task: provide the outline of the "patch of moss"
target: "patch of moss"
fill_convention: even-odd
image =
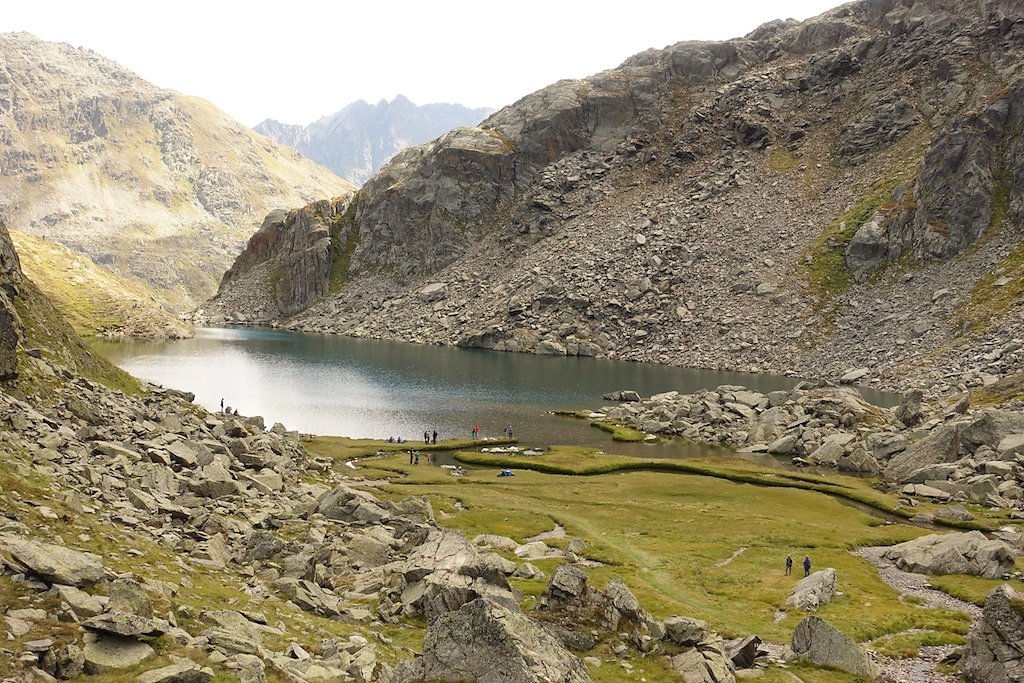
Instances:
[[[786,173],[796,168],[798,168],[801,162],[786,150],[782,148],[773,147],[768,157],[768,165],[774,171],[781,173]]]
[[[1024,298],[1024,240],[1017,244],[997,265],[978,281],[954,314],[954,319],[960,325],[975,331],[983,330],[994,321],[1009,315],[1020,315],[1020,306]]]
[[[357,247],[359,238],[359,230],[356,218],[358,207],[359,194],[356,192],[343,215],[337,220],[332,222],[330,229],[330,236],[333,249],[333,253],[329,281],[329,292],[333,294],[340,290],[347,281],[351,257]]]
[[[643,432],[635,429],[623,423],[616,421],[595,421],[590,422],[591,426],[595,427],[611,434],[614,441],[625,442],[639,442],[644,441],[647,435]]]

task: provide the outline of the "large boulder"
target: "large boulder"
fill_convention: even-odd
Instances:
[[[424,641],[422,661],[422,680],[437,681],[476,681],[480,683],[536,683],[554,681],[565,683],[583,683],[591,680],[583,663],[536,623],[520,612],[486,600],[475,600],[464,605],[457,611],[441,615],[430,624]]]
[[[819,606],[829,603],[836,593],[837,577],[835,568],[828,568],[823,570],[817,571],[802,579],[794,586],[786,600],[785,604],[801,610],[816,610]]]
[[[894,456],[887,464],[884,474],[886,481],[902,482],[915,471],[927,466],[942,463],[951,463],[959,460],[961,443],[959,425],[941,425],[921,439],[907,447],[904,451]]]
[[[1007,437],[1017,433],[1024,432],[1024,413],[995,410],[986,410],[961,430],[961,437],[964,447],[973,452],[983,445],[995,448]]]
[[[735,678],[730,668],[723,639],[717,634],[708,632],[704,635],[701,640],[692,647],[670,658],[670,664],[675,671],[680,674],[686,683],[734,683]]]
[[[392,511],[383,503],[367,492],[358,490],[339,484],[321,499],[318,506],[318,511],[329,519],[352,523],[378,524],[392,517]]]
[[[987,539],[979,530],[960,533],[930,535],[893,546],[885,551],[884,556],[905,571],[927,574],[968,574],[998,579],[1013,569],[1015,558],[1012,548],[1002,541]]]
[[[791,645],[793,651],[799,656],[821,666],[831,666],[874,681],[877,676],[877,671],[865,652],[855,642],[824,620],[816,616],[809,616],[798,624],[793,634]]]
[[[992,590],[986,598],[981,619],[969,633],[966,651],[962,664],[963,673],[968,679],[977,683],[1019,683],[1024,681],[1024,598],[1008,585],[1002,585]]]
[[[0,535],[0,560],[9,565],[17,571],[27,572],[52,583],[79,587],[91,585],[103,579],[107,573],[99,556],[90,553],[74,550],[61,546],[32,540],[16,536]]]

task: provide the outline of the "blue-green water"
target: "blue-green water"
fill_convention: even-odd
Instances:
[[[196,393],[196,401],[210,410],[218,410],[221,401],[247,415],[263,415],[268,425],[276,421],[303,432],[357,437],[421,439],[424,431],[438,430],[440,438],[469,437],[474,424],[484,436],[500,436],[506,425],[513,424],[514,435],[532,443],[610,444],[607,435],[581,421],[549,415],[555,409],[595,408],[602,405],[601,394],[630,388],[645,396],[671,390],[688,392],[736,383],[761,391],[791,388],[799,381],[795,378],[694,370],[655,365],[584,358],[539,356],[389,342],[251,328],[200,328],[195,339],[167,342],[129,342],[96,344],[99,351],[128,372],[151,382]]]

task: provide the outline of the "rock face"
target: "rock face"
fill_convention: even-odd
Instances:
[[[1016,225],[1022,208],[1018,137],[1022,85],[1010,71],[1024,53],[1019,26],[1024,10],[1011,0],[965,4],[936,0],[861,0],[801,23],[774,23],[735,41],[679,44],[633,56],[618,67],[582,80],[557,82],[493,114],[478,126],[456,129],[427,144],[402,151],[363,186],[353,221],[358,238],[345,265],[344,284],[297,315],[260,319],[296,329],[520,352],[599,356],[712,368],[785,372],[838,379],[854,368],[850,382],[875,381],[902,388],[908,377],[928,377],[939,392],[974,386],[1024,369],[1024,322],[1007,313],[1020,298],[1021,268],[1011,254],[1021,236],[996,224]],[[221,288],[222,303],[231,288],[251,292],[230,306],[209,308],[213,318],[266,309],[271,294],[238,278]],[[981,355],[959,333],[965,323],[990,332]],[[419,295],[427,285],[445,285],[446,296],[426,301]],[[914,273],[884,268],[906,258]],[[991,66],[978,76],[976,61]]]
[[[458,611],[446,613],[430,623],[424,643],[420,672],[404,674],[400,670],[396,681],[478,681],[482,683],[538,683],[550,681],[569,683],[588,683],[591,679],[581,660],[569,652],[541,627],[519,612],[484,600],[475,600],[464,605]]]
[[[1012,571],[1016,557],[1009,545],[1001,541],[988,539],[979,531],[961,533],[930,535],[893,546],[885,552],[885,557],[894,561],[899,568],[908,571],[927,574],[967,574],[999,579],[1006,573]]]
[[[963,673],[968,679],[977,683],[1018,683],[1024,680],[1024,602],[1019,594],[1006,584],[992,590],[985,599],[982,618],[970,632],[962,666]]]
[[[797,625],[792,638],[791,648],[798,656],[805,657],[816,664],[835,667],[853,674],[872,680],[876,679],[877,671],[865,652],[853,641],[821,618],[814,616],[806,618]]]
[[[0,381],[16,378],[18,371],[18,361],[16,351],[22,339],[22,325],[14,305],[14,300],[18,293],[18,287],[22,279],[22,274],[18,255],[10,239],[10,235],[4,222],[0,220]]]
[[[324,197],[348,194],[353,188],[349,183],[235,122],[208,103],[159,88],[92,52],[18,33],[0,36],[0,49],[7,75],[0,87],[3,113],[0,118],[4,149],[0,164],[0,218],[13,228],[60,243],[100,265],[147,286],[178,310],[187,310],[213,293],[216,283],[261,217],[273,208],[298,205]]]
[[[255,126],[254,130],[284,145],[296,148],[307,158],[331,170],[337,175],[358,185],[364,183],[398,152],[412,145],[423,144],[457,127],[476,125],[494,110],[486,108],[471,109],[458,104],[429,104],[417,106],[401,94],[393,100],[372,104],[359,100],[308,125],[291,125],[268,119]]]

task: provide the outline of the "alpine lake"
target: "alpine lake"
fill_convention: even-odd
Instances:
[[[795,470],[786,459],[746,454],[675,439],[623,443],[583,419],[553,414],[555,410],[584,411],[601,408],[603,393],[630,388],[643,396],[674,390],[685,393],[737,384],[762,392],[793,388],[799,378],[706,371],[589,358],[536,356],[250,328],[204,328],[193,339],[168,342],[97,342],[94,348],[122,368],[148,382],[195,393],[197,403],[215,413],[224,405],[300,432],[304,445],[383,497],[429,496],[439,524],[467,534],[500,534],[522,543],[540,534],[551,547],[563,548],[573,539],[583,539],[590,583],[602,589],[612,579],[622,579],[654,618],[682,615],[705,620],[726,638],[754,634],[771,643],[787,644],[804,613],[781,610],[798,577],[784,575],[784,557],[810,555],[816,569],[835,567],[840,594],[816,613],[874,652],[895,657],[916,657],[921,646],[963,642],[971,621],[967,613],[921,605],[883,582],[874,566],[850,552],[858,547],[893,544],[931,532],[907,520],[896,495],[878,490],[870,480],[824,471]],[[614,638],[590,653],[606,662],[589,670],[595,681],[680,680],[663,656],[631,654],[627,667],[614,664]],[[860,680],[850,674],[801,662],[767,668],[759,678],[767,683],[800,680],[810,683]],[[932,586],[979,604],[996,581],[958,576],[932,578]],[[546,578],[510,580],[524,598],[523,609],[535,606],[547,584]],[[424,623],[391,627],[386,636],[420,651]],[[508,446],[503,430],[511,424],[516,445],[538,453],[481,452],[481,447]],[[563,558],[543,558],[532,562],[549,578]],[[894,396],[862,391],[868,401],[892,406]],[[438,445],[423,445],[423,433],[438,431]],[[421,464],[410,464],[409,449],[422,450]],[[471,441],[473,427],[478,426],[483,444]],[[515,476],[497,477],[502,468],[511,469]],[[388,443],[387,438],[400,436],[406,443]]]

